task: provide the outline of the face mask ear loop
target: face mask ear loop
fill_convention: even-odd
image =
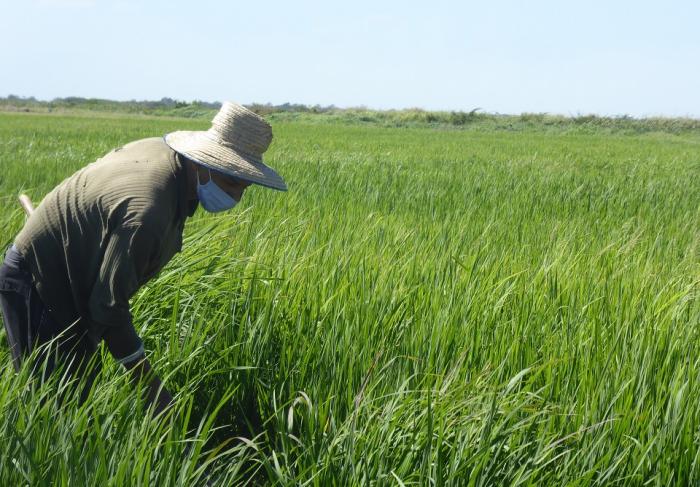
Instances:
[[[199,168],[198,166],[196,170],[197,176],[197,181],[198,185],[202,186],[202,184],[199,177]],[[209,168],[207,168],[209,175],[209,180],[211,183],[211,172]]]

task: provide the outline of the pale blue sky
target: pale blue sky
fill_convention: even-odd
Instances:
[[[54,97],[77,96],[117,99],[159,99],[165,96],[185,100],[292,103],[389,108],[420,107],[428,109],[465,110],[480,107],[483,111],[505,113],[538,112],[569,114],[589,113],[642,116],[656,115],[700,117],[700,4],[697,0],[545,1],[382,1],[378,0],[265,2],[111,0],[0,0],[0,96],[11,94],[49,99]]]

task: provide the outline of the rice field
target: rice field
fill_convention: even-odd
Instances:
[[[0,352],[0,485],[312,485],[482,486],[699,485],[700,476],[700,134],[551,133],[545,130],[507,131],[437,130],[279,121],[273,124],[275,138],[265,160],[289,182],[288,194],[251,187],[235,210],[214,216],[199,210],[186,226],[184,250],[131,301],[134,320],[157,372],[177,399],[169,413],[156,417],[143,406],[121,368],[103,351],[104,370],[87,403],[56,399],[67,383],[60,375],[40,387],[12,369],[3,330]],[[0,114],[0,248],[6,249],[25,220],[15,196],[22,190],[38,202],[53,186],[82,166],[122,143],[179,129],[207,129],[208,121],[150,117]]]

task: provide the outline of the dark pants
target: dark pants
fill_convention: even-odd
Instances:
[[[87,382],[83,391],[83,397],[87,392],[99,370],[99,361],[91,360],[96,352],[96,347],[79,328],[78,323],[67,326],[58,323],[41,300],[32,281],[32,277],[22,256],[13,246],[7,251],[4,262],[0,267],[0,306],[14,367],[18,371],[24,361],[28,359],[33,351],[32,374],[45,379],[59,367],[76,377],[85,377]]]

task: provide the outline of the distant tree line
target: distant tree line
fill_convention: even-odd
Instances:
[[[609,117],[592,114],[569,116],[540,113],[523,113],[519,115],[507,115],[481,112],[479,107],[469,111],[429,111],[418,108],[410,108],[398,110],[373,110],[365,107],[339,108],[333,105],[325,106],[287,103],[276,105],[269,103],[254,103],[245,106],[255,112],[266,117],[271,121],[298,121],[308,123],[333,123],[375,125],[390,127],[426,127],[464,129],[486,131],[516,131],[529,130],[559,132],[585,132],[596,133],[603,131],[632,134],[653,132],[674,133],[700,132],[700,120],[691,118],[654,117],[650,118],[636,118],[625,115]],[[9,96],[0,99],[0,110],[9,111],[44,112],[73,112],[82,110],[207,119],[211,119],[221,106],[220,101],[210,102],[199,100],[188,102],[166,97],[156,101],[118,101],[94,98],[73,97],[57,98],[50,101],[38,100],[34,97]]]
[[[221,102],[209,102],[198,100],[187,102],[165,97],[157,101],[139,101],[135,100],[123,101],[108,100],[108,99],[76,97],[55,98],[49,101],[38,100],[34,97],[23,97],[11,94],[4,98],[0,98],[0,105],[14,105],[18,107],[74,108],[103,109],[123,111],[146,111],[162,109],[175,109],[194,106],[207,109],[217,109],[221,107]]]
[[[97,98],[71,97],[55,98],[49,101],[37,100],[34,96],[24,97],[11,94],[6,97],[0,97],[0,106],[13,106],[17,108],[45,108],[49,109],[70,108],[112,111],[137,112],[147,113],[157,111],[179,110],[183,111],[195,109],[200,110],[218,110],[221,106],[221,102],[217,101],[211,102],[196,100],[189,102],[166,97],[156,101],[142,100],[117,101]],[[256,103],[245,106],[258,114],[265,115],[283,112],[306,113],[325,113],[338,109],[333,105],[326,106],[316,105],[311,106],[300,104],[285,103],[279,105]]]

